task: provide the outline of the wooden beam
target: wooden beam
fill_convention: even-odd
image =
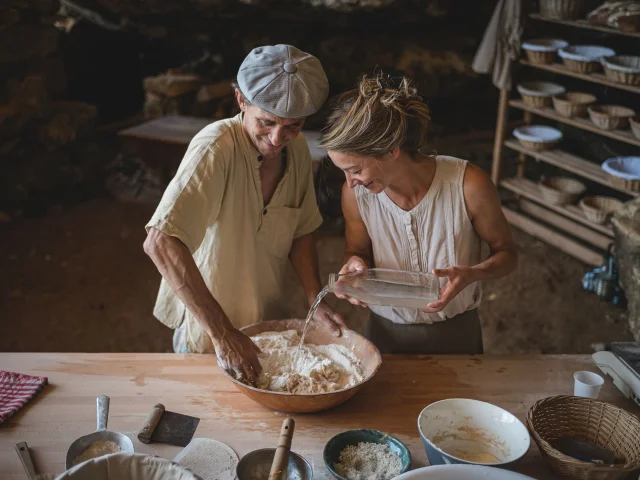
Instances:
[[[497,122],[496,123],[496,132],[494,142],[493,159],[492,164],[491,177],[495,185],[497,186],[500,179],[500,175],[502,155],[505,132],[505,127],[508,117],[508,110],[509,90],[505,89],[501,89],[499,98]]]

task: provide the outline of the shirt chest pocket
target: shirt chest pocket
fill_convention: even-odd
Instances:
[[[266,207],[263,213],[261,226],[258,235],[258,243],[262,245],[269,253],[281,258],[285,258],[288,256],[300,216],[300,208],[278,207]]]

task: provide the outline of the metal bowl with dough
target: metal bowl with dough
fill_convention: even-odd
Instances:
[[[378,349],[367,339],[361,335],[351,330],[344,330],[342,336],[334,337],[328,328],[316,322],[312,322],[305,338],[305,343],[320,345],[338,344],[347,347],[360,360],[365,376],[364,381],[352,387],[333,392],[313,394],[294,394],[286,392],[276,392],[259,389],[240,382],[226,372],[223,374],[244,394],[256,402],[280,412],[295,413],[309,413],[328,409],[344,403],[361,389],[363,385],[373,377],[380,367],[382,360]],[[304,326],[304,320],[276,320],[263,322],[241,328],[242,332],[249,336],[272,331],[278,332],[290,330],[296,330],[301,336]]]

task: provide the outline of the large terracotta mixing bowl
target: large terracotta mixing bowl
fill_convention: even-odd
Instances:
[[[344,330],[341,337],[334,337],[328,327],[313,321],[305,337],[305,343],[320,345],[339,344],[349,348],[360,360],[366,379],[361,383],[349,388],[333,392],[314,394],[295,394],[284,392],[275,392],[258,389],[245,384],[232,377],[223,370],[226,377],[235,384],[240,391],[254,401],[277,411],[291,413],[307,413],[319,411],[331,408],[343,403],[350,398],[368,381],[375,375],[381,364],[381,356],[378,350],[371,342],[361,335],[351,330]],[[301,336],[304,326],[304,320],[276,320],[259,323],[242,328],[241,331],[249,336],[253,336],[263,332],[276,331],[296,330]]]

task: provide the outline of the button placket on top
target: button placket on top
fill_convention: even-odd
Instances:
[[[419,259],[418,255],[419,251],[418,247],[418,243],[413,230],[413,216],[410,212],[404,213],[404,220],[405,228],[407,236],[409,243],[411,264],[412,270],[417,272],[420,271]]]

